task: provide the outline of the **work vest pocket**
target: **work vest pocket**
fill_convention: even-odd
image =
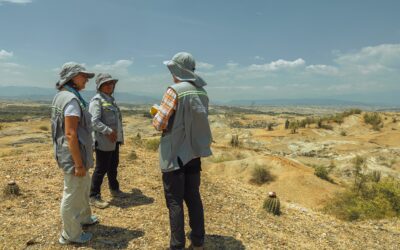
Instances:
[[[68,142],[65,140],[61,142],[63,143],[57,143],[56,151],[56,155],[57,161],[60,167],[65,171],[69,170],[70,168],[74,166],[74,162],[68,146]]]
[[[172,149],[171,134],[167,134],[167,135],[161,137],[160,142],[159,148],[160,160],[160,165],[161,169],[168,169],[168,165],[170,164],[171,158]]]
[[[117,118],[116,111],[110,108],[105,108],[104,110],[103,117],[102,117],[104,121],[107,126],[115,126],[117,123]]]

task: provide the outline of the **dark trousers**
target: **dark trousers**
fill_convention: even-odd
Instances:
[[[166,203],[169,210],[170,226],[171,235],[170,244],[170,249],[184,249],[185,245],[184,216],[183,201],[185,201],[189,215],[189,224],[192,230],[190,236],[193,246],[202,246],[204,242],[205,229],[204,228],[204,214],[202,202],[199,190],[200,184],[200,180],[201,162],[200,157],[192,160],[182,167],[178,170],[165,173],[162,176]]]
[[[119,162],[119,144],[117,143],[115,151],[103,151],[96,149],[96,164],[94,172],[92,176],[92,180],[90,193],[90,197],[96,196],[100,195],[101,191],[101,187],[105,174],[107,174],[109,185],[110,190],[119,190],[119,183],[117,180],[117,169]]]

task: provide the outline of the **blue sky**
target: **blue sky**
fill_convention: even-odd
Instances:
[[[107,72],[121,79],[116,90],[159,97],[172,80],[162,62],[172,57],[176,52],[187,51],[193,54],[197,62],[197,71],[208,83],[207,89],[211,98],[221,101],[235,99],[328,98],[351,99],[361,101],[398,99],[400,72],[400,1],[339,0],[335,1],[321,0],[288,1],[190,0],[30,0],[0,0],[0,85],[53,87],[58,78],[59,67],[65,62],[74,61],[85,64],[87,68],[96,72]],[[91,82],[87,89],[94,89],[94,81]]]

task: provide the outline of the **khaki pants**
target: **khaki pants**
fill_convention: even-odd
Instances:
[[[63,195],[61,203],[61,214],[63,225],[62,236],[66,239],[72,241],[78,240],[82,232],[82,228],[81,224],[90,221],[91,217],[91,211],[89,203],[89,194],[90,190],[91,180],[89,172],[86,172],[86,175],[83,177],[78,177],[71,174],[64,174],[64,188]]]

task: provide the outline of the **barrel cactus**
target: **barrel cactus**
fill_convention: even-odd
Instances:
[[[268,195],[267,199],[264,202],[263,208],[268,212],[273,214],[276,215],[280,215],[280,201],[275,192],[269,192]]]
[[[6,186],[5,186],[3,191],[5,195],[18,195],[20,194],[19,190],[20,191],[19,187],[15,181],[12,181],[8,182]]]

